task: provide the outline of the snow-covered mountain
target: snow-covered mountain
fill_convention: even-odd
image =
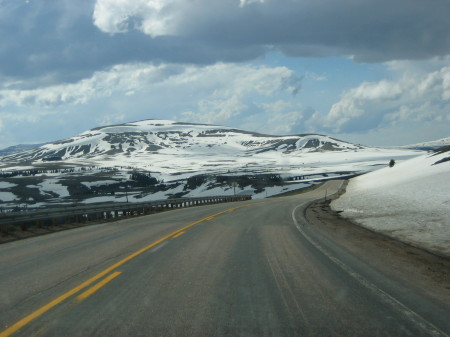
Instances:
[[[24,162],[39,166],[49,162],[107,167],[131,167],[142,170],[147,170],[168,178],[173,175],[186,177],[196,173],[214,172],[218,173],[233,172],[290,172],[297,166],[304,173],[306,163],[336,161],[343,162],[365,161],[369,158],[390,156],[397,157],[416,155],[412,151],[383,150],[356,145],[321,135],[274,136],[259,134],[222,126],[182,123],[164,120],[145,120],[135,122],[92,129],[72,138],[44,145],[36,149],[3,157],[0,162],[5,166],[17,165]],[[350,171],[356,171],[354,166]]]
[[[269,151],[273,151],[287,154],[299,150],[306,152],[352,150],[363,148],[362,147],[320,135],[278,136],[272,136],[248,132],[227,127],[209,125],[180,123],[162,120],[147,120],[130,123],[96,128],[85,132],[75,137],[45,145],[23,154],[7,158],[39,161],[74,160],[78,158],[102,160],[114,158],[120,162],[128,161],[130,157],[139,157],[141,163],[141,158],[158,154],[184,155],[190,153],[210,154],[217,153],[234,155],[239,154],[251,155]]]
[[[349,143],[321,135],[308,134],[304,135],[277,136],[265,135],[222,126],[182,123],[164,120],[146,120],[96,128],[71,138],[47,144],[32,150],[0,157],[0,202],[33,202],[56,203],[89,200],[89,202],[124,201],[125,197],[133,201],[143,201],[178,196],[195,196],[236,193],[232,186],[239,185],[237,193],[251,194],[255,196],[267,196],[311,185],[325,179],[344,178],[371,171],[388,164],[390,158],[399,161],[419,155],[424,152],[405,149],[372,148]]]

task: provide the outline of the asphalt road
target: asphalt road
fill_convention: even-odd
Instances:
[[[265,200],[196,207],[76,229],[0,245],[0,336],[296,336],[448,336],[450,332],[449,312],[447,308],[401,284],[365,263],[309,225],[304,216],[305,206],[311,201],[336,191],[341,182],[327,182],[317,190],[301,195]]]

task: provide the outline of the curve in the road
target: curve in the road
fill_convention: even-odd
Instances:
[[[3,324],[13,323],[0,333],[0,337],[15,335],[76,336],[104,335],[109,336],[382,336],[448,336],[448,312],[429,305],[429,313],[414,309],[426,301],[417,301],[416,307],[382,285],[388,283],[385,275],[370,276],[376,273],[368,266],[361,267],[357,256],[348,257],[349,252],[325,240],[303,214],[310,201],[332,195],[339,190],[341,183],[333,180],[313,191],[301,195],[241,203],[231,207],[224,205],[207,206],[176,211],[76,230],[71,233],[60,233],[0,247],[0,287],[11,292],[0,296],[0,314]],[[42,266],[43,275],[32,270],[33,265]],[[35,282],[25,280],[30,275],[36,278]],[[22,312],[33,312],[20,319]],[[62,269],[67,263],[71,268]]]

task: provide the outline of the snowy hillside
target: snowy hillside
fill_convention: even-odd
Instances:
[[[25,151],[35,149],[45,144],[18,144],[20,145],[11,146],[0,150],[0,156],[4,156],[9,155],[16,153],[25,152]]]
[[[387,167],[355,178],[350,180],[346,193],[338,199],[332,202],[332,207],[336,210],[343,210],[343,215],[368,228],[379,231],[414,245],[426,248],[431,251],[450,256],[450,150],[448,149],[422,156],[397,164],[391,168]]]
[[[352,177],[385,166],[392,157],[399,161],[420,155],[421,150],[373,148],[356,145],[321,135],[306,135],[274,136],[259,134],[222,126],[182,123],[163,120],[146,120],[118,125],[101,127],[83,133],[78,136],[45,145],[28,151],[0,157],[0,180],[8,184],[0,187],[0,205],[13,206],[19,203],[30,205],[42,205],[81,202],[142,201],[187,196],[225,195],[237,193],[263,197],[309,186],[327,179]]]
[[[403,146],[400,148],[419,149],[428,150],[432,150],[437,149],[444,146],[449,146],[450,144],[450,137],[446,137],[438,140],[414,144]]]
[[[352,172],[366,172],[378,160],[385,162],[387,157],[402,158],[417,155],[417,152],[402,150],[369,148],[341,141],[321,135],[275,136],[258,134],[221,126],[180,123],[162,120],[147,120],[125,124],[98,128],[83,133],[76,137],[45,145],[37,149],[0,158],[0,166],[4,167],[24,163],[32,163],[35,167],[49,162],[56,163],[87,165],[105,167],[131,167],[152,172],[160,179],[186,178],[194,174],[238,172],[271,172],[297,174],[317,173],[316,167],[321,166],[321,173],[341,171]]]
[[[300,150],[307,152],[325,151],[354,150],[363,147],[318,135],[286,136],[271,136],[253,133],[226,127],[209,125],[178,123],[172,121],[158,120],[147,120],[136,122],[98,128],[83,133],[78,136],[68,139],[45,145],[35,150],[18,155],[7,157],[4,161],[15,160],[52,161],[81,162],[76,159],[91,159],[99,162],[104,161],[111,165],[130,163],[137,166],[146,166],[146,159],[150,157],[172,155],[181,156],[197,154],[204,156],[219,155],[232,156],[242,154],[249,156],[269,151],[277,152],[286,154]]]

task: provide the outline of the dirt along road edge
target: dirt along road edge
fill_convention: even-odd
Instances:
[[[359,257],[363,261],[377,270],[414,289],[433,298],[436,302],[450,310],[450,259],[436,255],[420,248],[412,246],[378,232],[366,228],[343,217],[330,207],[330,202],[344,193],[348,180],[342,186],[338,193],[312,202],[305,210],[305,216],[308,221],[309,226],[344,249]]]

